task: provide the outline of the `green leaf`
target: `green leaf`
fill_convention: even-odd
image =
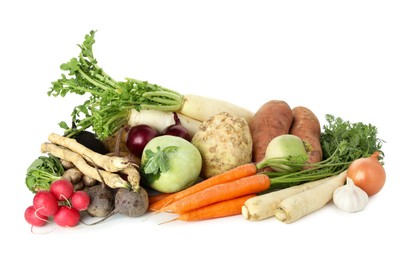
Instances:
[[[143,166],[143,171],[146,178],[149,183],[151,183],[159,178],[160,174],[168,171],[169,167],[168,154],[173,153],[178,150],[178,146],[169,146],[162,149],[158,146],[154,152],[148,148],[145,152],[147,159]]]
[[[69,62],[65,63],[64,63],[60,66],[60,70],[61,69],[65,71],[69,71],[69,75],[75,75],[75,74],[79,69],[79,64],[76,58],[72,58]]]
[[[62,121],[59,123],[59,126],[63,129],[67,130],[70,129],[66,122]]]
[[[34,193],[40,190],[47,190],[50,188],[50,184],[55,180],[60,179],[64,172],[64,169],[60,159],[50,154],[47,156],[41,156],[36,159],[32,163],[27,169],[25,181],[27,188]]]

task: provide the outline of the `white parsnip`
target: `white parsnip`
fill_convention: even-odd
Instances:
[[[133,126],[141,124],[149,125],[159,132],[160,132],[165,128],[171,125],[175,124],[174,116],[173,112],[162,111],[158,110],[150,109],[142,109],[139,111],[132,109],[129,116],[128,121],[128,125]],[[192,137],[198,130],[199,126],[202,123],[198,120],[191,118],[179,113],[176,113],[179,119],[181,124],[185,127]]]
[[[67,148],[74,152],[79,154],[92,164],[94,164],[110,172],[116,172],[124,169],[130,165],[130,161],[126,158],[115,156],[109,156],[100,154],[96,152],[77,142],[75,139],[66,137],[53,133],[51,133],[48,138],[51,143],[59,145]]]
[[[131,188],[135,191],[138,192],[140,188],[140,174],[138,170],[132,165],[131,165],[120,171],[122,173],[127,174],[127,179],[130,184],[131,184]]]
[[[242,207],[242,214],[245,219],[253,221],[257,221],[269,218],[274,216],[276,209],[283,200],[291,196],[312,188],[322,184],[328,181],[330,179],[335,177],[333,176],[315,181],[309,182],[302,184],[279,190],[271,192],[251,198],[246,201]]]
[[[98,181],[102,182],[102,178],[106,185],[112,188],[130,188],[130,184],[126,181],[121,178],[118,174],[109,172],[104,170],[98,169],[89,165],[81,155],[66,148],[55,144],[49,143],[43,143],[41,146],[41,153],[49,153],[59,158],[72,162],[75,166],[78,169],[84,174]]]
[[[275,212],[275,217],[279,220],[285,223],[290,223],[294,222],[303,217],[320,209],[325,205],[332,200],[334,191],[339,187],[343,186],[345,182],[347,172],[345,171],[338,175],[333,178],[322,184],[289,197],[282,201],[276,209]]]

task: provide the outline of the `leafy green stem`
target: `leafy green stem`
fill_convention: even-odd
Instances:
[[[109,136],[114,134],[129,118],[121,118],[129,115],[129,110],[133,108],[137,110],[144,108],[175,112],[181,108],[183,101],[183,96],[177,92],[145,81],[141,81],[126,77],[126,81],[117,81],[104,72],[93,55],[93,45],[95,42],[95,31],[90,31],[85,37],[83,43],[78,45],[82,51],[77,58],[71,58],[68,63],[63,63],[60,67],[64,72],[61,78],[52,83],[52,87],[47,93],[49,95],[65,97],[67,93],[71,93],[82,95],[86,93],[90,94],[89,98],[81,105],[76,106],[72,113],[72,124],[74,127],[69,128],[67,123],[61,122],[60,124],[65,130],[66,136],[72,136],[76,133],[91,127],[100,140],[104,139]]]

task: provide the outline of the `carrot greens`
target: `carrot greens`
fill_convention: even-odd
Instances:
[[[339,117],[327,114],[326,117],[327,124],[323,125],[323,130],[321,134],[321,144],[323,152],[323,160],[317,163],[306,165],[311,166],[303,170],[291,173],[268,172],[264,173],[270,177],[271,183],[271,189],[277,189],[284,188],[299,184],[324,178],[330,176],[337,175],[347,169],[354,160],[365,157],[369,157],[376,151],[383,155],[381,149],[384,141],[377,137],[378,132],[376,127],[370,124],[357,123],[353,123],[346,121]]]

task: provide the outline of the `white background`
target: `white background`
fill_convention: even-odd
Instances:
[[[2,150],[1,193],[2,222],[0,259],[7,255],[15,258],[28,257],[35,259],[74,259],[78,258],[109,259],[259,259],[368,259],[412,259],[413,207],[412,139],[413,123],[412,96],[414,60],[414,9],[411,1],[124,1],[17,1],[1,1],[0,7],[1,121]],[[26,189],[24,182],[26,169],[40,154],[40,146],[51,132],[60,132],[56,122],[69,119],[72,107],[84,101],[81,97],[69,96],[63,99],[46,96],[51,82],[60,77],[60,64],[79,54],[77,45],[90,30],[96,30],[95,55],[103,69],[118,80],[128,77],[146,80],[180,92],[210,96],[244,106],[254,111],[270,99],[285,100],[291,106],[304,105],[312,109],[323,124],[325,114],[332,114],[353,122],[360,121],[377,126],[380,138],[387,142],[383,145],[387,181],[382,191],[372,198],[363,212],[347,214],[330,205],[292,224],[285,224],[273,219],[257,222],[247,222],[241,216],[195,223],[175,222],[163,225],[157,225],[172,216],[158,215],[135,219],[117,216],[100,225],[90,227],[80,226],[74,229],[54,228],[36,229],[38,234],[33,234],[23,217],[24,211],[31,203],[33,195]]]

